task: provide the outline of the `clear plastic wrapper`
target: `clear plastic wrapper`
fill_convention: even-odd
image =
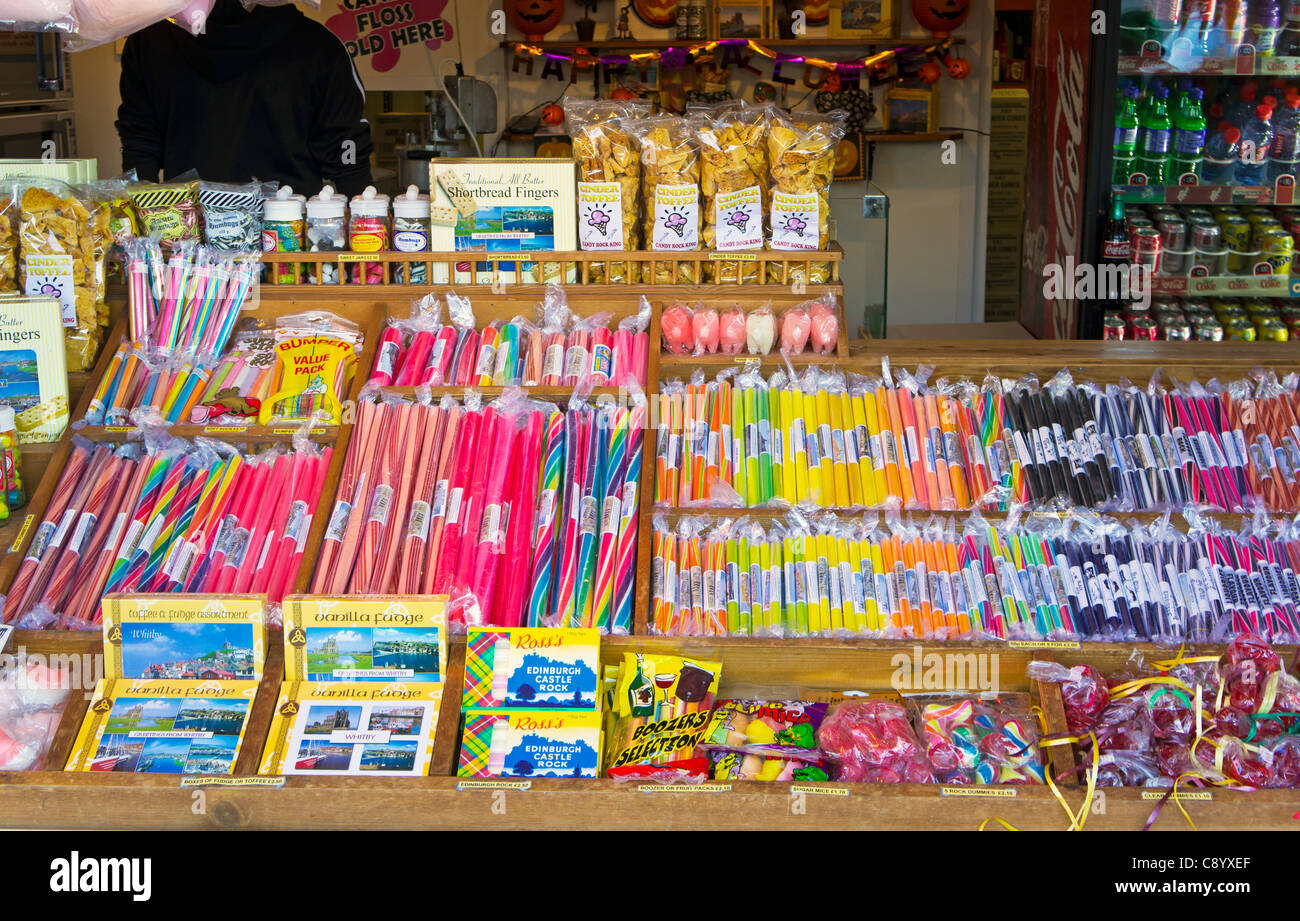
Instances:
[[[746,328],[746,346],[750,355],[766,355],[770,353],[776,337],[775,318],[770,304],[766,304],[748,313],[745,318]]]
[[[8,665],[0,670],[0,771],[41,770],[50,745],[57,730],[69,695],[70,680],[60,669],[52,668],[34,658],[19,655],[8,659]]]
[[[772,250],[806,251],[824,249],[829,240],[830,195],[839,141],[844,137],[844,114],[837,111],[820,118],[802,112],[774,117],[767,134],[767,149],[771,178],[768,248]],[[826,284],[830,279],[830,264],[814,261],[806,266],[793,264],[786,272],[780,264],[768,265],[768,283]]]
[[[129,0],[73,0],[73,15],[77,23],[75,32],[69,39],[68,46],[70,50],[79,51],[122,38],[161,20],[171,18],[185,10],[190,0],[146,0],[139,2]]]
[[[669,253],[692,251],[700,248],[700,162],[696,128],[699,120],[672,116],[657,116],[624,122],[636,138],[640,150],[641,184],[645,215],[642,238],[647,249]],[[652,264],[648,281],[660,284],[694,284],[700,282],[695,262],[682,262],[674,266],[668,262]]]
[[[160,240],[165,253],[169,253],[173,245],[182,241],[200,241],[202,230],[202,217],[198,199],[198,179],[184,177],[162,183],[148,183],[132,189],[132,200],[143,232]]]
[[[0,30],[27,32],[54,31],[68,33],[74,32],[78,26],[73,0],[13,0],[6,3],[0,14]]]
[[[199,181],[197,197],[203,216],[203,239],[206,244],[219,251],[257,251],[261,250],[263,200],[276,191],[277,183],[263,183],[231,184]]]
[[[761,248],[769,194],[767,135],[773,116],[773,108],[765,105],[754,106],[739,102],[704,111],[699,137],[702,162],[701,181],[704,203],[702,235],[706,248],[720,251],[730,249],[752,250]],[[706,264],[704,282],[757,283],[761,275],[759,263],[740,261],[724,261]]]
[[[578,166],[579,200],[590,196],[591,204],[580,208],[579,219],[583,238],[604,244],[621,235],[622,245],[610,249],[636,250],[642,247],[641,227],[638,219],[641,195],[639,158],[633,134],[625,125],[626,120],[649,115],[649,104],[619,100],[588,100],[566,99],[564,103],[566,123]],[[588,278],[591,283],[634,284],[639,281],[639,264],[632,262],[588,263]],[[618,220],[618,233],[611,237],[611,220]]]
[[[18,227],[20,222],[17,186],[12,183],[0,184],[0,294],[17,291]]]
[[[835,706],[827,716],[818,731],[818,740],[826,761],[833,766],[834,779],[841,782],[894,783],[934,783],[934,777],[923,749],[902,706],[885,699],[847,700]]]
[[[740,355],[745,348],[747,340],[747,326],[745,314],[737,304],[721,313],[719,325],[719,348],[722,353],[728,355]]]
[[[87,370],[94,365],[102,339],[102,326],[106,324],[106,308],[101,310],[106,282],[105,255],[110,244],[108,204],[55,180],[20,181],[19,201],[20,285],[26,290],[59,297],[63,305],[67,370]]]

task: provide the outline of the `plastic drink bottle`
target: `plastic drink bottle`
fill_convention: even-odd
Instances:
[[[1130,86],[1124,90],[1123,102],[1116,115],[1113,157],[1113,184],[1127,185],[1129,176],[1134,172],[1135,157],[1139,128],[1137,108],[1139,94],[1136,87]]]
[[[1288,95],[1285,101],[1273,116],[1274,141],[1271,149],[1268,176],[1270,183],[1275,182],[1282,174],[1295,176],[1300,165],[1300,96]]]
[[[1220,6],[1219,15],[1211,45],[1212,55],[1220,57],[1232,57],[1237,53],[1237,49],[1246,39],[1247,20],[1244,0],[1223,0]]]
[[[1241,131],[1225,122],[1219,131],[1212,136],[1207,143],[1201,170],[1201,182],[1206,185],[1222,186],[1232,184],[1238,162]]]
[[[1257,107],[1255,115],[1242,132],[1238,163],[1235,174],[1236,181],[1239,185],[1256,186],[1264,184],[1267,174],[1267,167],[1274,137],[1274,130],[1271,122],[1273,111],[1269,106],[1261,104]]]
[[[1245,81],[1236,97],[1230,101],[1226,108],[1228,121],[1235,127],[1243,129],[1253,116],[1255,110],[1258,104],[1258,84],[1254,79]]]
[[[1203,91],[1198,88],[1189,90],[1181,108],[1174,115],[1173,156],[1173,181],[1177,182],[1180,177],[1188,173],[1199,176],[1204,153],[1207,131],[1206,121],[1202,109]]]
[[[1273,56],[1282,24],[1282,10],[1280,0],[1250,0],[1248,16],[1248,33],[1250,41],[1255,47],[1258,56]]]
[[[1157,86],[1151,97],[1146,112],[1139,117],[1140,128],[1135,171],[1145,174],[1149,185],[1166,185],[1169,181],[1169,166],[1173,124],[1167,110],[1169,91],[1165,86]]]

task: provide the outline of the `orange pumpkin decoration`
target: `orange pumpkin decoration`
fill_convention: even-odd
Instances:
[[[524,34],[526,40],[530,42],[540,42],[546,34],[560,23],[565,7],[564,0],[507,0],[507,14],[512,25]]]
[[[831,71],[826,77],[820,89],[825,92],[835,93],[839,91],[843,85],[839,74]]]
[[[635,100],[637,97],[633,91],[625,87],[620,87],[613,90],[611,94],[611,98],[617,100]]]
[[[952,58],[950,57],[947,62],[947,70],[950,77],[955,80],[962,80],[969,76],[971,72],[971,66],[968,60],[960,58]]]
[[[573,156],[571,143],[566,140],[550,139],[538,144],[534,155],[539,158],[548,158],[567,159]]]
[[[912,9],[914,16],[921,27],[934,33],[935,37],[941,39],[949,37],[953,31],[964,23],[970,13],[970,0],[912,0]]]
[[[921,80],[927,84],[935,84],[940,80],[943,72],[942,68],[934,61],[930,60],[925,63],[919,70],[919,76]]]
[[[542,122],[549,126],[557,126],[563,123],[565,118],[562,107],[553,103],[547,105],[542,109],[541,118]]]

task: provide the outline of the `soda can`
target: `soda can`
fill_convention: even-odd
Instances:
[[[1183,220],[1163,220],[1156,225],[1160,233],[1161,273],[1172,276],[1181,276],[1187,273],[1191,254],[1188,244],[1188,226]],[[1216,237],[1218,233],[1218,224],[1213,224]]]
[[[1161,324],[1162,338],[1167,341],[1175,341],[1184,342],[1191,341],[1192,337],[1192,327],[1190,323],[1184,320]]]
[[[1239,298],[1236,305],[1242,308],[1249,315],[1253,315],[1255,311],[1268,309],[1274,306],[1270,299],[1261,297]]]
[[[1291,275],[1294,250],[1294,241],[1290,232],[1284,229],[1268,230],[1264,235],[1262,241],[1262,252],[1265,259],[1272,268],[1274,275]]]
[[[1279,311],[1281,318],[1285,321],[1296,320],[1300,320],[1300,304],[1296,304],[1289,302],[1282,302],[1279,306]]]
[[[1300,318],[1283,321],[1286,323],[1292,339],[1300,339]]]
[[[1161,270],[1162,248],[1162,239],[1160,231],[1153,227],[1139,226],[1132,232],[1131,241],[1131,260],[1133,265],[1144,268],[1152,275],[1158,274]]]
[[[1196,341],[1222,341],[1224,337],[1224,328],[1217,320],[1207,320],[1193,325],[1193,334]]]
[[[1268,306],[1248,311],[1249,318],[1257,324],[1264,320],[1281,320],[1280,312],[1276,307]]]
[[[1184,307],[1182,301],[1176,298],[1152,298],[1149,309],[1152,314],[1158,314],[1173,311],[1183,313]]]
[[[1130,324],[1139,319],[1146,318],[1151,316],[1151,310],[1136,303],[1133,303],[1126,306],[1122,314],[1123,318]]]
[[[1251,250],[1251,226],[1246,220],[1233,218],[1221,221],[1220,228],[1222,243],[1228,248],[1227,271],[1233,275],[1250,274],[1253,270],[1253,261],[1248,263],[1245,257]]]
[[[1106,315],[1103,320],[1102,339],[1108,341],[1124,341],[1127,337],[1127,326],[1123,318],[1117,314],[1110,313]]]
[[[1249,322],[1248,312],[1243,308],[1237,305],[1233,305],[1216,311],[1216,318],[1225,325],[1237,320]]]
[[[1256,323],[1257,338],[1261,341],[1286,342],[1290,338],[1287,326],[1279,319],[1266,319]]]
[[[1155,320],[1149,317],[1141,317],[1134,320],[1130,325],[1129,332],[1130,338],[1136,341],[1155,341],[1159,336],[1159,327]]]
[[[1266,237],[1272,232],[1286,232],[1281,223],[1275,220],[1257,222],[1252,225],[1252,235],[1251,242],[1253,247],[1263,248]]]
[[[1226,324],[1225,335],[1227,340],[1256,342],[1257,334],[1255,327],[1247,318],[1236,318]]]
[[[1208,299],[1200,297],[1190,297],[1182,299],[1181,306],[1185,314],[1190,318],[1194,318],[1199,316],[1214,317],[1213,311],[1209,305]]]

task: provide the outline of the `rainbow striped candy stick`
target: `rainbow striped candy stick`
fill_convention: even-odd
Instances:
[[[142,539],[141,544],[134,557],[123,584],[123,591],[138,591],[145,574],[158,565],[169,543],[193,478],[193,471],[188,459],[175,464],[163,486],[152,520],[146,530],[146,539]]]
[[[566,625],[578,626],[588,622],[592,606],[598,532],[600,524],[601,485],[608,456],[608,444],[611,433],[609,424],[599,413],[593,421],[594,426],[589,437],[588,461],[583,482],[578,550],[576,594],[574,616]]]
[[[529,601],[528,626],[543,627],[547,614],[554,577],[553,566],[554,562],[557,514],[561,497],[561,485],[564,463],[564,439],[565,417],[561,412],[554,412],[549,418],[546,429],[541,477],[541,490],[538,498],[536,531],[532,564],[532,589]]]
[[[583,472],[587,457],[587,440],[594,437],[590,424],[589,411],[580,409],[566,414],[566,445],[565,450],[567,471],[564,483],[564,507],[561,513],[565,516],[562,535],[560,539],[560,554],[555,567],[558,575],[555,597],[556,626],[568,627],[574,624],[574,609],[578,571],[578,539],[582,518]]]
[[[216,484],[216,478],[212,476],[213,468],[198,467],[184,497],[180,515],[176,518],[175,526],[159,554],[152,556],[142,576],[140,584],[142,593],[161,591],[165,585],[175,556],[183,549],[188,532],[209,483]]]
[[[619,529],[621,521],[621,495],[627,460],[626,450],[628,415],[626,410],[620,409],[613,412],[614,423],[608,446],[608,456],[599,490],[601,500],[595,582],[591,614],[584,626],[608,630],[613,619],[615,570]]]
[[[638,493],[644,445],[643,431],[646,406],[638,404],[629,412],[628,431],[628,460],[624,477],[615,587],[615,599],[612,633],[630,633],[632,627],[634,596],[633,588],[636,564],[637,520],[639,501]]]
[[[146,527],[160,496],[169,471],[174,466],[183,466],[184,462],[176,453],[159,454],[155,459],[143,485],[141,493],[106,584],[105,594],[118,591],[126,577],[132,559],[142,544]]]

